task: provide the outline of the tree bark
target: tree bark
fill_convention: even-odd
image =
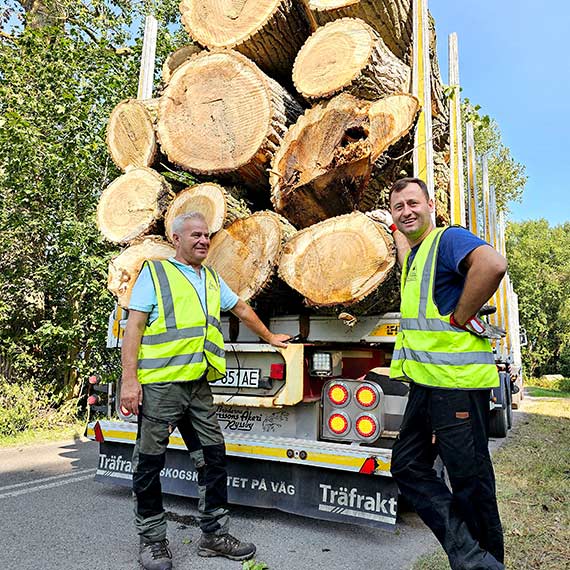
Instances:
[[[128,309],[132,289],[143,265],[146,260],[166,259],[175,255],[175,249],[163,238],[159,236],[150,236],[134,242],[109,262],[107,287],[117,298],[119,305]]]
[[[222,50],[198,54],[180,66],[160,99],[158,111],[158,135],[162,150],[174,164],[195,173],[207,175],[233,173],[246,184],[254,188],[263,188],[267,186],[267,168],[288,127],[302,112],[300,105],[276,82],[267,76],[247,58],[235,51]]]
[[[311,33],[310,23],[304,10],[297,0],[231,0],[223,2],[216,0],[182,0],[180,7],[183,24],[190,36],[198,43],[208,48],[233,48],[254,61],[267,73],[277,79],[290,81],[291,68],[295,57],[302,44]]]
[[[274,212],[268,211],[258,212],[247,218],[239,219],[226,228],[218,232],[212,240],[206,263],[215,269],[234,292],[245,301],[252,299],[264,290],[270,287],[283,246],[296,231],[288,221]]]
[[[392,238],[382,224],[360,211],[329,219],[297,232],[285,246],[279,264],[279,276],[292,288],[305,297],[306,304],[317,307],[348,306],[357,304],[377,290],[392,271],[396,261],[395,246]]]
[[[167,206],[174,196],[170,186],[164,178],[152,169],[140,167],[130,169],[127,173],[114,180],[102,193],[97,210],[97,221],[100,232],[110,241],[116,243],[127,243],[137,238],[160,230],[160,224]]]
[[[320,104],[307,111],[289,131],[274,159],[270,177],[272,188],[272,200],[276,211],[288,218],[295,226],[303,228],[332,217],[347,213],[359,207],[375,161],[387,148],[408,132],[414,123],[419,107],[416,98],[408,94],[395,95],[374,103],[357,99],[347,94],[341,94],[325,104]]]
[[[111,113],[107,127],[106,141],[109,152],[114,163],[123,171],[130,167],[150,167],[154,165],[158,156],[158,148],[155,131],[157,100],[148,100],[144,101],[133,99],[128,99],[118,104]]]
[[[398,92],[410,92],[410,68],[395,56],[387,47],[377,32],[370,26],[361,20],[350,18],[343,18],[329,23],[317,30],[306,42],[297,56],[293,70],[293,81],[297,91],[307,99],[326,98],[343,91],[364,99],[375,99]]]
[[[172,224],[177,216],[193,211],[197,211],[203,214],[206,220],[210,233],[214,234],[224,226],[231,224],[236,220],[250,216],[251,212],[243,201],[232,196],[228,191],[218,184],[207,182],[187,188],[176,195],[176,197],[170,204],[165,215],[164,223],[166,236],[172,243]]]
[[[203,50],[198,46],[194,44],[190,44],[179,48],[167,57],[162,67],[162,81],[164,85],[168,84],[172,75],[180,65],[184,63],[194,55],[199,53]]]

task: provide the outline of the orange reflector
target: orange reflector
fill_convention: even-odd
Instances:
[[[359,387],[356,393],[356,399],[359,404],[364,408],[368,408],[372,407],[376,405],[378,399],[378,395],[376,391],[371,386],[366,385]]]
[[[338,435],[341,435],[347,432],[349,427],[349,423],[347,417],[343,414],[336,413],[330,416],[328,422],[329,429],[334,433]]]
[[[328,391],[328,396],[330,401],[334,404],[338,406],[343,405],[348,401],[349,396],[349,392],[347,388],[342,384],[333,384]]]
[[[358,418],[356,422],[356,429],[359,434],[363,437],[371,437],[376,433],[377,429],[377,425],[376,420],[372,417],[367,415],[363,415]]]

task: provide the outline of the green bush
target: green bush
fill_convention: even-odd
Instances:
[[[0,437],[13,436],[30,429],[48,429],[70,423],[77,419],[77,404],[75,400],[71,400],[56,408],[47,393],[38,390],[32,382],[10,383],[0,377]]]
[[[531,378],[527,381],[529,385],[551,390],[563,392],[570,392],[570,378],[566,378],[560,375],[548,375],[537,378]]]

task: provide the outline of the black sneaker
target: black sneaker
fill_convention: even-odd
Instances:
[[[172,555],[168,547],[168,540],[164,539],[160,541],[147,541],[141,539],[139,554],[139,561],[142,567],[146,570],[172,570]]]
[[[246,543],[242,542],[228,533],[222,535],[218,535],[211,533],[206,534],[202,534],[198,547],[198,555],[204,557],[223,556],[230,559],[239,561],[249,559],[253,557],[256,551],[255,545],[251,543]]]

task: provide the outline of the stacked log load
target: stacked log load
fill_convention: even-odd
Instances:
[[[181,20],[189,36],[188,46],[178,49],[165,60],[159,98],[147,100],[124,100],[114,109],[108,121],[107,142],[112,159],[124,173],[103,190],[97,212],[98,227],[106,239],[124,248],[110,263],[108,287],[127,308],[132,287],[145,259],[164,259],[173,255],[171,226],[175,216],[194,210],[203,212],[213,236],[207,262],[242,298],[276,314],[301,311],[303,305],[322,311],[381,312],[393,310],[397,301],[397,270],[394,240],[375,210],[386,208],[388,187],[398,178],[412,174],[412,150],[419,103],[410,92],[412,1],[401,0],[181,0]],[[432,33],[432,77],[438,218],[445,221],[449,174],[446,159],[448,140],[436,130],[446,123],[448,110],[443,96]]]

